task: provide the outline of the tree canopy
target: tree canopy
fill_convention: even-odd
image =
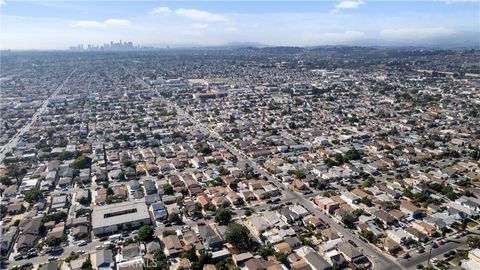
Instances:
[[[215,221],[221,224],[221,225],[225,225],[229,223],[231,220],[232,216],[231,211],[227,208],[226,208],[221,207],[216,210],[215,219]]]
[[[138,232],[138,236],[140,241],[145,242],[152,240],[154,231],[153,227],[149,225],[145,225],[141,227]]]
[[[38,201],[38,198],[39,200],[41,196],[41,192],[37,189],[33,189],[26,192],[25,193],[25,201],[29,202],[30,203],[34,203]]]
[[[75,169],[85,169],[90,167],[91,165],[92,159],[87,156],[83,154],[81,154],[74,160],[73,165]]]
[[[230,223],[227,228],[225,235],[226,241],[228,242],[237,248],[241,250],[248,250],[250,245],[250,243],[249,230],[243,225],[236,223]]]

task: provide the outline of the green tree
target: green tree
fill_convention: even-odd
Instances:
[[[342,217],[342,223],[349,228],[354,228],[355,224],[354,223],[354,217],[352,215],[348,214],[347,214]]]
[[[2,176],[1,178],[0,176],[0,182],[2,185],[9,186],[13,184],[12,180],[8,177],[6,177]]]
[[[153,227],[149,225],[145,225],[141,227],[138,232],[138,236],[139,240],[143,242],[147,242],[153,239],[153,235],[154,231]]]
[[[171,267],[165,255],[162,250],[157,250],[154,255],[152,260],[146,260],[145,263],[145,269],[148,270],[167,270]]]
[[[58,159],[63,160],[68,160],[73,158],[74,157],[74,153],[66,151],[64,151],[59,154]]]
[[[221,225],[225,225],[229,223],[231,220],[232,216],[231,211],[227,208],[226,208],[221,207],[216,210],[215,219],[215,221],[221,224]]]
[[[306,176],[304,172],[300,170],[296,170],[291,173],[295,176],[295,177],[299,179],[303,179],[307,177]]]
[[[67,213],[63,211],[59,211],[54,213],[44,215],[43,219],[42,217],[42,222],[47,223],[45,222],[54,221],[57,223],[58,223],[62,221],[65,221],[67,217]]]
[[[8,175],[16,178],[17,180],[18,181],[22,175],[26,173],[27,171],[25,167],[20,164],[16,162],[14,163],[12,163],[7,166],[7,173]]]
[[[93,269],[92,266],[91,262],[89,258],[89,256],[86,261],[82,264],[81,269],[82,270],[91,270]]]
[[[286,265],[288,265],[287,254],[281,252],[277,252],[276,251],[275,256],[277,260],[278,261]]]
[[[274,248],[271,245],[267,244],[269,245],[265,245],[261,246],[259,250],[258,251],[258,255],[262,256],[263,258],[267,258],[269,256],[273,255],[275,252]]]
[[[225,176],[230,174],[230,171],[222,166],[219,168],[219,171],[220,175]]]
[[[476,236],[469,236],[467,239],[467,243],[469,247],[473,249],[478,248],[480,248],[480,237]]]
[[[46,245],[51,247],[54,246],[59,246],[63,241],[63,239],[62,238],[54,237],[48,237],[45,241],[45,243]]]
[[[86,156],[82,153],[74,160],[73,165],[75,169],[83,169],[90,168],[92,160],[87,156]]]
[[[124,166],[127,167],[135,168],[135,164],[132,160],[126,159],[128,160],[124,160],[123,163]]]
[[[28,191],[24,193],[25,197],[25,201],[32,204],[38,201],[41,197],[41,192],[37,189],[33,189]]]
[[[368,230],[363,229],[360,233],[360,235],[364,237],[366,239],[371,243],[375,243],[376,242],[376,238],[373,232],[372,232]]]
[[[164,232],[163,230],[162,236],[165,237],[171,235],[176,235],[176,231],[174,230],[165,230]]]
[[[69,256],[65,258],[66,263],[67,262],[70,262],[72,260],[78,259],[79,257],[78,253],[77,253],[73,251],[69,254]]]
[[[348,150],[345,156],[345,157],[348,161],[353,160],[358,160],[362,158],[362,154],[356,149],[355,148]]]
[[[195,248],[191,248],[189,249],[183,249],[180,254],[181,259],[182,258],[186,258],[190,260],[191,261],[197,261],[198,259],[197,254],[196,256]]]
[[[362,198],[362,203],[369,207],[373,206],[373,204],[371,200],[367,197],[363,197],[365,198]]]
[[[237,182],[231,182],[229,185],[229,187],[233,190],[237,190],[238,186]]]
[[[250,242],[249,231],[244,225],[236,223],[230,223],[227,228],[225,234],[225,238],[227,242],[228,242],[237,248],[243,251],[244,251],[248,250],[250,246]]]
[[[168,184],[164,184],[163,187],[164,193],[167,195],[173,195],[174,193],[174,189],[172,185],[167,183]]]
[[[314,181],[314,185],[316,189],[323,190],[327,187],[327,185],[326,181],[322,180],[315,179]]]

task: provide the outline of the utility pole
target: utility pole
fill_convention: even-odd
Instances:
[[[430,247],[429,256],[428,257],[427,264],[430,268],[431,267],[430,263],[431,255],[433,247]]]

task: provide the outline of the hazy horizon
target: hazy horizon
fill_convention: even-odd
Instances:
[[[478,46],[480,38],[480,2],[475,0],[471,1],[367,1],[359,0],[294,2],[290,1],[248,1],[244,2],[232,1],[94,1],[17,1],[1,0],[1,49],[26,50],[63,50],[79,44],[101,45],[113,41],[123,40],[146,46],[162,47],[201,46],[219,46],[234,42],[249,43],[253,42],[270,46],[301,46],[346,45],[389,46]]]

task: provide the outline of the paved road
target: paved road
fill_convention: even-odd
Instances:
[[[57,88],[50,96],[50,97],[46,99],[42,105],[32,117],[30,121],[14,135],[10,141],[1,149],[0,154],[0,164],[4,159],[6,157],[6,153],[10,152],[14,148],[15,148],[20,141],[22,137],[31,127],[36,121],[38,117],[46,111],[48,104],[51,99],[56,97],[65,84],[73,74],[76,70],[75,68]]]
[[[88,253],[90,253],[94,251],[96,246],[101,244],[102,243],[97,240],[99,239],[96,239],[84,246],[70,245],[72,246],[64,247],[64,251],[62,254],[58,255],[50,255],[48,254],[39,256],[24,260],[20,260],[16,261],[13,258],[14,254],[11,255],[9,261],[10,265],[9,268],[10,268],[15,265],[20,265],[24,264],[28,262],[32,263],[33,265],[37,265],[47,263],[49,258],[53,256],[60,258],[64,258],[68,256],[72,252],[77,252],[80,250],[84,250]]]
[[[452,239],[448,242],[441,246],[435,249],[431,249],[431,253],[430,258],[434,258],[436,257],[440,259],[444,259],[442,255],[452,250],[462,249],[463,248],[467,248],[466,242],[468,237],[474,234],[478,235],[480,232],[479,230],[473,230],[472,233],[458,239]],[[430,247],[427,247],[425,253],[419,254],[418,253],[412,254],[411,253],[412,257],[408,259],[398,259],[401,261],[400,264],[407,269],[416,269],[416,265],[421,264],[425,266],[428,260],[430,251]]]

